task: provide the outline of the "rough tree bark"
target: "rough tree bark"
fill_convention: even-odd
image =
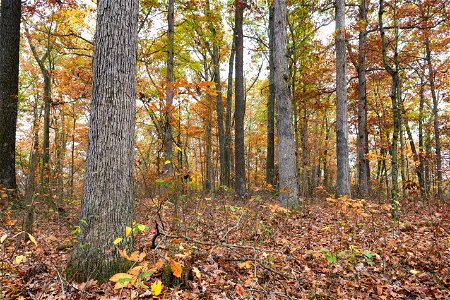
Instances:
[[[275,106],[275,100],[274,71],[273,48],[274,20],[273,4],[269,8],[269,75],[269,92],[267,106],[267,147],[266,170],[266,183],[274,186],[275,184],[274,180],[275,160],[275,146],[274,142],[275,130],[275,120],[274,116]]]
[[[278,140],[277,147],[278,153],[279,175],[279,183],[280,205],[286,208],[295,208],[299,206],[295,152],[292,119],[292,104],[289,86],[288,59],[287,36],[287,7],[285,0],[274,0],[274,44],[273,42],[274,78],[276,105],[277,134]]]
[[[80,232],[67,269],[68,274],[74,279],[81,282],[90,279],[105,281],[113,274],[129,266],[118,254],[118,247],[128,249],[132,247],[132,236],[125,237],[125,226],[131,226],[133,206],[134,138],[136,87],[136,59],[139,0],[99,0],[97,11],[96,44],[93,63],[93,81],[91,111],[84,191],[80,219]],[[117,246],[112,243],[117,237],[124,237],[123,241]]]
[[[245,152],[244,129],[245,104],[244,85],[243,62],[243,16],[246,5],[246,0],[235,0],[235,29],[234,33],[236,57],[235,70],[235,111],[234,115],[235,125],[235,174],[235,191],[242,197],[246,192],[246,175]]]
[[[337,158],[336,187],[336,196],[350,195],[349,164],[348,141],[347,98],[346,71],[346,55],[345,32],[345,4],[344,0],[335,0],[335,7],[336,35],[335,39],[336,47],[336,154]]]
[[[224,185],[231,188],[231,177],[230,173],[231,169],[231,145],[232,141],[231,132],[231,123],[232,109],[233,75],[235,55],[235,42],[233,37],[232,47],[231,49],[229,61],[229,66],[227,84],[226,110],[225,125],[225,143],[224,160],[225,162]]]
[[[174,79],[174,75],[173,71],[174,67],[174,0],[168,0],[168,30],[167,35],[168,35],[167,58],[166,82],[167,86],[166,91],[165,116],[164,133],[164,156],[165,160],[164,167],[164,177],[171,177],[173,174],[173,168],[172,157],[173,145],[172,128],[171,124],[173,103],[174,91],[173,85]]]
[[[369,185],[369,160],[367,159],[368,149],[367,118],[366,83],[366,42],[367,34],[366,30],[367,24],[367,0],[360,0],[359,9],[359,17],[360,21],[363,25],[359,32],[358,63],[357,67],[358,77],[358,130],[357,143],[358,175],[358,191],[360,197],[365,197],[368,195]]]
[[[18,97],[19,56],[20,34],[21,10],[21,1],[13,0],[1,0],[0,30],[0,184],[9,189],[16,189],[15,150],[16,130]]]

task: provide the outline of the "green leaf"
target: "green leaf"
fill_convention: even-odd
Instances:
[[[144,231],[146,228],[146,226],[142,224],[138,224],[137,227],[139,231]]]
[[[148,277],[150,277],[154,274],[153,273],[147,272],[143,272],[141,273],[136,277],[139,279],[144,279]]]
[[[146,285],[141,281],[139,281],[139,285],[144,289],[148,289],[150,287]]]
[[[364,250],[364,252],[363,252],[366,257],[370,259],[373,258],[374,254],[373,254],[368,250]]]
[[[337,259],[336,256],[330,255],[325,254],[326,258],[328,262],[328,263],[332,264],[336,263]]]
[[[121,278],[117,280],[118,283],[122,283],[131,282],[132,280],[132,278]]]
[[[86,225],[88,225],[87,221],[83,219],[81,219],[80,222]]]

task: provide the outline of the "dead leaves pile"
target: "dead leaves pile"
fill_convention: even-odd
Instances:
[[[70,238],[70,229],[61,233],[56,224],[41,224],[35,236],[38,246],[31,243],[13,249],[3,245],[2,273],[13,280],[3,280],[3,296],[7,298],[21,297],[25,298],[61,299],[242,299],[448,299],[450,286],[450,212],[448,204],[403,203],[399,223],[390,222],[385,205],[367,200],[317,200],[307,204],[303,212],[290,212],[279,207],[273,199],[251,198],[245,203],[233,201],[232,197],[219,196],[215,198],[180,199],[178,219],[173,220],[175,206],[167,202],[162,211],[165,233],[173,237],[161,236],[157,242],[157,249],[149,249],[149,243],[154,233],[150,230],[137,234],[136,257],[131,253],[121,253],[125,257],[136,258],[134,268],[114,275],[109,283],[100,285],[93,281],[79,285],[66,280],[60,274],[71,248],[56,252],[54,244]],[[151,229],[155,221],[147,216],[155,216],[156,206],[151,199],[144,199],[139,207],[148,207],[139,211],[138,222]],[[169,266],[172,274],[181,280],[175,285],[166,285],[163,277],[165,265]],[[50,243],[42,242],[54,235],[58,239]],[[21,254],[27,261],[14,262]],[[43,232],[42,228],[51,228],[51,234]]]

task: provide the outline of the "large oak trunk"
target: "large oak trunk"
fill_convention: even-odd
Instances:
[[[122,270],[128,263],[118,256],[118,248],[131,248],[132,237],[125,238],[125,227],[132,225],[133,191],[134,140],[136,83],[136,61],[138,0],[99,0],[96,34],[96,44],[93,65],[93,84],[88,148],[83,199],[80,220],[80,232],[67,271],[75,280],[84,281],[91,279],[106,280],[113,274]],[[119,237],[124,237],[123,241],[117,246],[112,242]]]

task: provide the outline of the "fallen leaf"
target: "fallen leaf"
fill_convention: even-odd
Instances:
[[[246,261],[241,263],[239,266],[240,269],[246,268],[247,269],[251,268],[251,267],[253,263],[252,261],[248,260]]]
[[[152,284],[151,287],[151,291],[154,296],[156,296],[160,295],[163,287],[162,283],[159,279],[157,282]]]
[[[15,263],[18,265],[23,262],[26,262],[27,259],[26,256],[20,255],[15,258]]]
[[[29,233],[27,233],[30,240],[30,241],[36,245],[37,245],[37,242],[35,238]]]
[[[197,267],[193,267],[192,270],[195,275],[198,279],[201,279],[201,274],[198,268]]]
[[[172,259],[171,262],[171,269],[175,277],[181,278],[182,270],[182,266],[178,263]]]

